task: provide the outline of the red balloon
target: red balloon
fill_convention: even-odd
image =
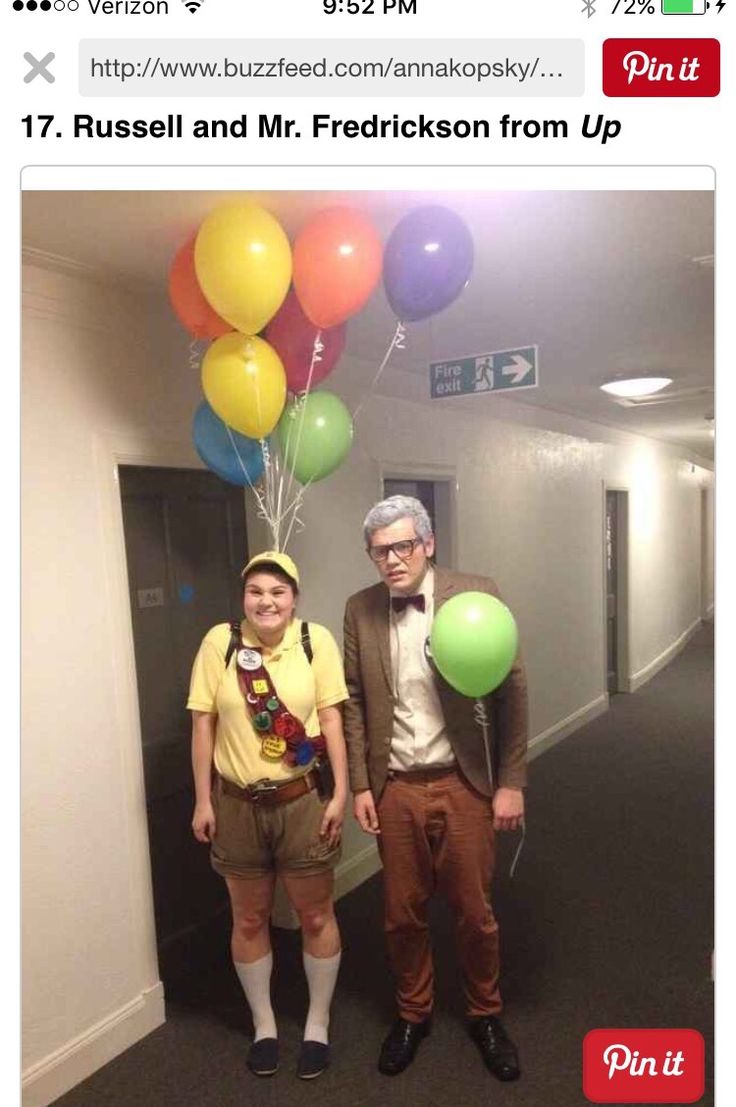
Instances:
[[[191,237],[177,252],[172,262],[169,275],[169,297],[177,317],[195,339],[215,339],[233,330],[232,326],[219,316],[204,297],[197,280],[194,264],[194,243],[196,235]]]
[[[307,386],[315,339],[320,328],[309,320],[302,310],[295,292],[292,287],[278,312],[265,328],[264,337],[279,355],[286,371],[288,388],[294,392],[302,392]],[[320,359],[314,366],[310,387],[325,379],[334,368],[344,349],[346,333],[345,325],[341,324],[322,331],[321,340],[324,347],[320,354]]]
[[[372,224],[358,212],[345,206],[323,210],[312,218],[297,237],[293,250],[293,279],[296,292],[305,314],[319,328],[328,328],[343,322],[363,307],[379,280],[382,268],[382,244]]]

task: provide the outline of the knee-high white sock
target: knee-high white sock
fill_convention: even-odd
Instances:
[[[327,1044],[329,1023],[330,1005],[336,982],[342,952],[328,958],[318,958],[304,952],[303,961],[308,984],[310,1003],[304,1033],[304,1039]]]
[[[254,1040],[277,1037],[277,1029],[270,998],[270,982],[273,960],[272,952],[270,951],[263,958],[251,963],[233,962],[251,1011],[255,1029]]]

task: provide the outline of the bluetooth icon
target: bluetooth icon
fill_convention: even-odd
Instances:
[[[584,0],[583,6],[581,10],[589,19],[596,13],[595,4],[595,0]]]

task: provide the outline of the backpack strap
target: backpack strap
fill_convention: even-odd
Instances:
[[[312,664],[314,655],[311,641],[309,623],[305,621],[301,621],[301,641],[305,654],[310,665]]]
[[[233,654],[241,643],[241,621],[238,619],[230,622],[230,639],[225,659],[225,669],[227,669]]]

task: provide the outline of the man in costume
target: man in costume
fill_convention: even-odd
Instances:
[[[433,1005],[433,970],[426,906],[436,888],[450,904],[455,917],[458,957],[462,972],[468,1029],[488,1068],[499,1080],[514,1080],[521,1074],[517,1052],[500,1019],[498,928],[488,898],[494,863],[494,831],[519,829],[523,822],[527,735],[527,701],[524,671],[518,656],[504,682],[485,699],[491,758],[487,755],[474,701],[457,693],[434,671],[425,649],[435,612],[450,596],[473,590],[499,595],[493,581],[432,566],[434,537],[426,508],[412,497],[394,496],[375,505],[364,521],[365,547],[381,578],[379,583],[352,596],[345,607],[345,675],[350,699],[344,704],[344,726],[355,815],[364,831],[376,835],[384,869],[385,912],[384,921],[389,958],[395,979],[398,1017],[382,1045],[378,1065],[380,1072],[392,1076],[406,1069],[429,1030]]]

